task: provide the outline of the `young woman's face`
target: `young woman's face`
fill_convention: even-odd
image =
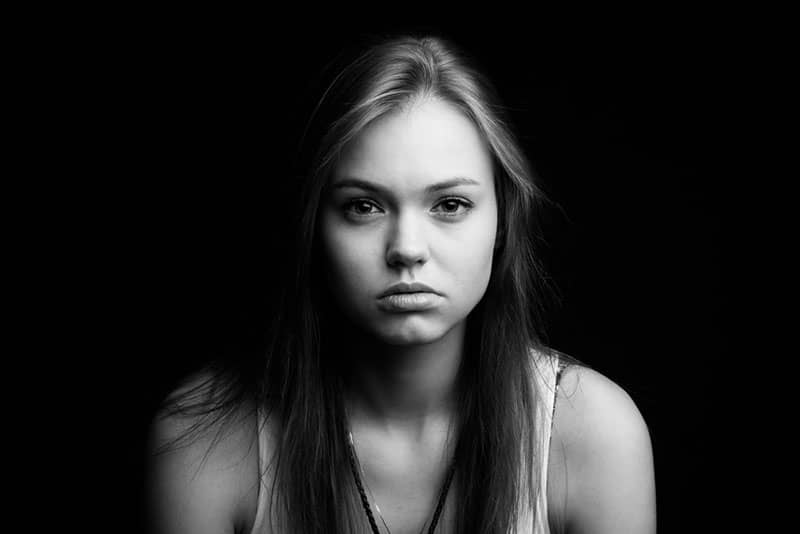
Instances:
[[[429,343],[443,336],[466,318],[485,293],[490,278],[497,225],[497,209],[490,153],[476,127],[455,107],[438,99],[425,99],[404,110],[381,118],[370,125],[348,147],[334,170],[330,186],[321,204],[320,230],[327,263],[324,267],[330,290],[344,314],[359,327],[386,343],[397,344]],[[382,298],[383,293],[399,282],[426,284],[434,292]]]

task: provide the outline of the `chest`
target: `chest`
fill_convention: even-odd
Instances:
[[[422,477],[410,477],[407,472],[402,475],[380,483],[374,480],[371,488],[367,483],[364,488],[372,513],[381,533],[390,532],[394,534],[410,534],[427,533],[433,520],[439,501],[446,473],[441,473],[441,478],[432,481],[430,476]],[[454,474],[447,492],[442,498],[442,506],[437,519],[436,534],[455,533],[456,490],[457,478]],[[364,523],[366,526],[366,517],[364,513]]]
[[[443,445],[439,454],[433,454],[429,451],[404,450],[400,447],[388,448],[395,454],[388,454],[375,442],[363,442],[361,448],[356,447],[361,469],[359,473],[374,518],[381,533],[402,534],[427,533],[437,505],[446,474],[446,463],[442,457],[448,449]],[[563,525],[565,493],[565,456],[557,448],[555,453],[549,455],[545,505],[541,510],[545,514],[537,522],[528,517],[521,519],[522,532],[541,534],[551,531],[553,525]],[[455,532],[456,523],[458,471],[456,472],[446,495],[436,528],[436,534],[449,534]],[[371,533],[362,506],[359,510],[363,516],[364,533]]]
[[[454,444],[449,442],[445,432],[433,432],[414,442],[363,432],[354,432],[354,446],[357,460],[356,467],[374,518],[381,532],[386,532],[384,521],[392,534],[417,534],[421,531],[427,532],[437,506],[448,472],[453,453]],[[456,476],[450,483],[437,524],[436,533],[453,532],[454,521]]]

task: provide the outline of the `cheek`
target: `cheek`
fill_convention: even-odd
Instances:
[[[475,221],[475,223],[464,229],[463,238],[454,243],[449,254],[452,273],[454,277],[467,293],[482,292],[488,284],[491,272],[494,250],[496,227],[495,213],[493,209],[487,216]]]
[[[335,292],[347,289],[347,295],[366,290],[366,277],[370,270],[372,255],[369,250],[370,244],[352,233],[344,231],[334,224],[326,226],[322,234],[323,248],[325,265],[323,269],[331,289]]]

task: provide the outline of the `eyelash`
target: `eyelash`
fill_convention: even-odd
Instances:
[[[455,218],[467,213],[473,208],[474,204],[464,199],[456,197],[447,197],[440,200],[437,204],[438,205],[451,202],[455,202],[466,209],[461,213],[449,213],[445,212],[445,217],[450,218]],[[373,201],[368,199],[354,199],[349,201],[343,206],[345,213],[352,215],[358,218],[365,218],[372,214],[360,214],[352,212],[349,208],[359,204],[368,204],[377,207]]]

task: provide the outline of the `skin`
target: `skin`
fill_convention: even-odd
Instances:
[[[352,351],[356,362],[350,386],[350,410],[354,418],[364,417],[396,438],[420,439],[428,423],[451,411],[454,380],[461,359],[466,318],[485,293],[491,272],[497,222],[497,212],[491,156],[475,126],[450,104],[434,99],[427,99],[373,122],[347,149],[336,168],[320,213],[320,234],[326,254],[328,283],[334,298],[355,328]],[[402,281],[426,283],[440,294],[434,309],[409,313],[395,313],[382,310],[377,297],[392,284]],[[425,189],[456,178],[468,179],[473,183],[456,185],[430,193]],[[378,191],[352,185],[352,179],[366,181]]]
[[[447,102],[425,98],[370,125],[342,154],[320,207],[319,230],[325,253],[329,289],[353,328],[346,338],[352,342],[353,364],[345,398],[349,421],[367,487],[394,533],[417,532],[429,516],[452,448],[447,438],[454,412],[453,388],[463,349],[466,318],[485,293],[490,277],[496,233],[497,211],[490,155],[476,127]],[[601,374],[579,366],[565,371],[557,397],[548,471],[548,518],[553,531],[590,534],[655,532],[655,491],[652,452],[648,430],[636,406],[623,389]],[[244,418],[202,464],[207,441],[160,456],[151,466],[151,509],[153,531],[167,533],[250,532],[258,504],[258,448],[250,446],[256,434],[255,422]],[[423,281],[441,294],[434,309],[411,313],[386,313],[377,303],[378,294],[397,281]],[[151,435],[153,447],[178,434],[187,422],[157,419]],[[427,194],[425,188],[458,176],[473,179],[476,185],[462,185]],[[353,178],[369,181],[381,191],[335,186]],[[450,532],[455,506],[446,506],[437,531]],[[270,440],[279,432],[270,424]]]
[[[491,155],[476,127],[451,104],[428,97],[374,122],[345,150],[336,167],[320,213],[320,233],[327,260],[328,285],[338,305],[354,327],[348,346],[353,362],[345,400],[357,451],[366,483],[392,532],[416,531],[427,519],[454,444],[447,439],[455,413],[454,386],[462,355],[467,317],[483,296],[490,280],[497,224],[497,212]],[[381,308],[378,296],[390,286],[400,281],[425,283],[439,293],[434,309],[397,313]],[[450,183],[449,187],[431,191],[432,186]],[[451,183],[456,178],[470,183]],[[368,181],[357,186],[352,180]]]
[[[631,397],[618,385],[600,373],[584,367],[569,367],[562,375],[556,400],[548,473],[548,515],[551,531],[572,534],[643,534],[656,532],[656,494],[652,446],[647,425]]]

